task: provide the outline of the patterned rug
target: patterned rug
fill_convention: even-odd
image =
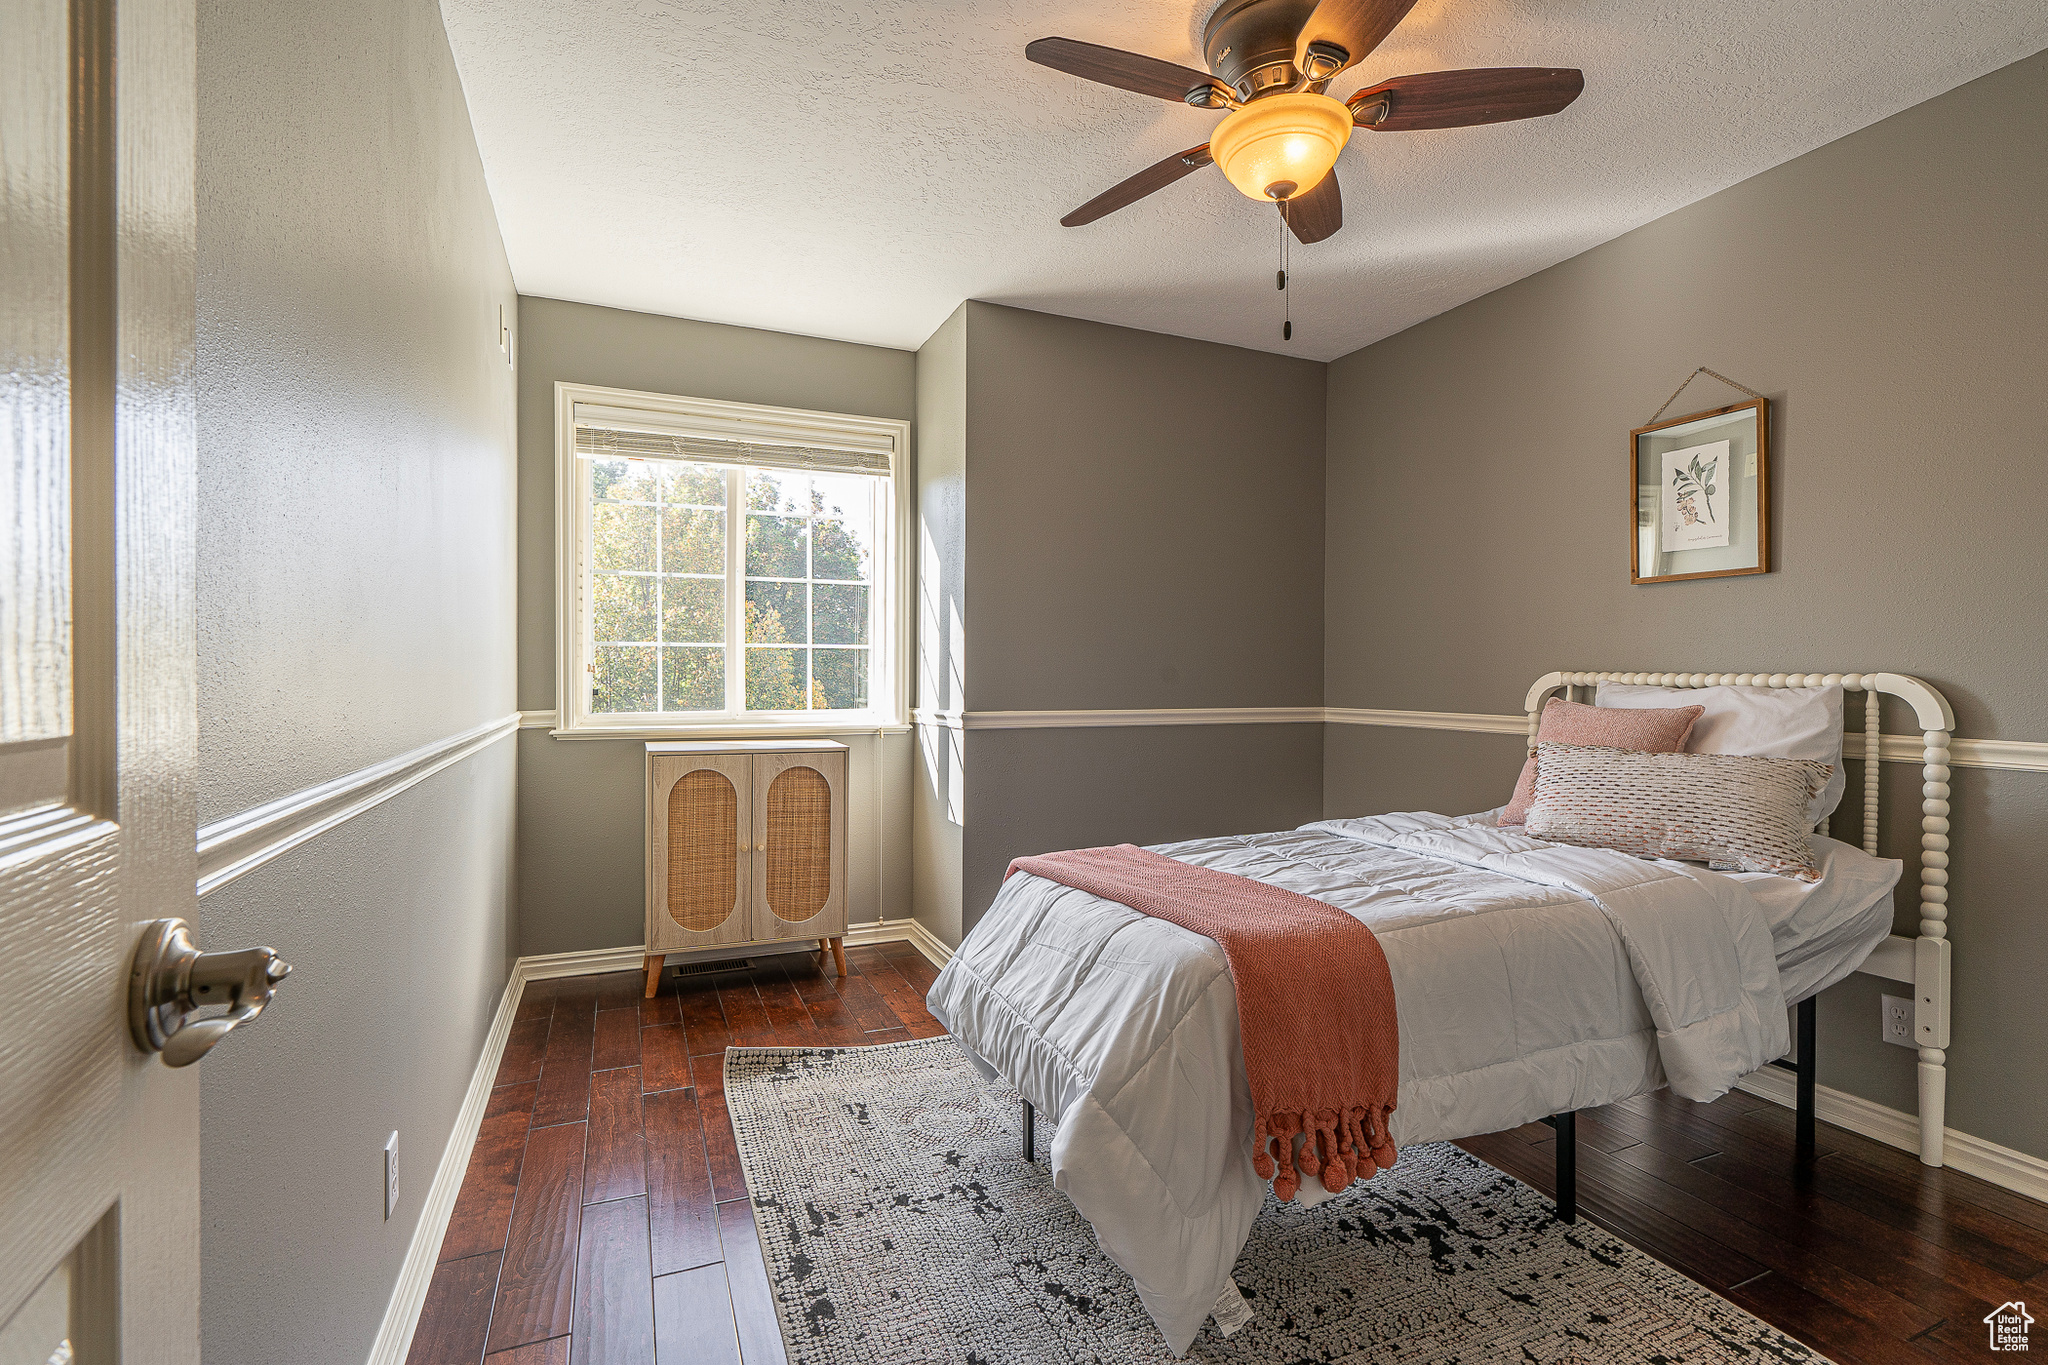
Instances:
[[[791,1365],[882,1365],[947,1361],[989,1365],[1116,1364],[1173,1360],[1123,1272],[1100,1251],[1087,1224],[1049,1180],[1052,1127],[1040,1119],[1036,1165],[1020,1159],[1020,1100],[1007,1084],[984,1085],[947,1037],[861,1048],[728,1050],[725,1089]],[[1587,1224],[1559,1225],[1544,1196],[1446,1143],[1405,1149],[1396,1167],[1347,1196],[1308,1211],[1269,1198],[1234,1273],[1255,1318],[1226,1340],[1209,1321],[1188,1358],[1207,1361],[1443,1363],[1511,1360],[1547,1364],[1823,1361],[1820,1356],[1687,1278]]]

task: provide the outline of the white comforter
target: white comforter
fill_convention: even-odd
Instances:
[[[1162,845],[1168,856],[1286,887],[1340,907],[1372,927],[1387,955],[1396,998],[1401,1050],[1399,1105],[1391,1124],[1397,1146],[1475,1135],[1669,1086],[1686,1098],[1711,1099],[1789,1047],[1770,928],[1758,903],[1733,880],[1690,866],[1544,843],[1474,818],[1413,814],[1315,823],[1295,831]],[[1221,948],[1210,939],[1077,890],[1026,875],[1012,876],[928,993],[928,1006],[985,1068],[1003,1074],[1059,1126],[1049,1154],[1054,1180],[1093,1226],[1104,1250],[1124,1268],[1173,1351],[1184,1354],[1219,1298],[1266,1194],[1250,1162],[1251,1107],[1242,1061],[1234,990]],[[1311,1175],[1297,1197],[1312,1203],[1331,1197]]]

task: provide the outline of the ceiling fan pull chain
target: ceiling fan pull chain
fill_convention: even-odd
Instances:
[[[1282,225],[1280,237],[1282,248],[1280,269],[1277,274],[1276,287],[1283,293],[1283,341],[1291,341],[1291,297],[1289,273],[1289,243],[1290,229],[1288,221],[1288,202],[1282,199],[1279,206]]]

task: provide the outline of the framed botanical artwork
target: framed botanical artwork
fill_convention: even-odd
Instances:
[[[1631,431],[1631,582],[1643,584],[1769,572],[1769,530],[1768,399],[1758,399],[1656,423]]]

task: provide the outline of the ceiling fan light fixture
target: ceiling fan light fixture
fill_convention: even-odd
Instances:
[[[1231,113],[1216,127],[1209,146],[1215,162],[1241,194],[1263,202],[1293,198],[1314,188],[1330,171],[1347,143],[1354,125],[1352,113],[1342,102],[1323,94],[1284,93],[1263,97]]]

